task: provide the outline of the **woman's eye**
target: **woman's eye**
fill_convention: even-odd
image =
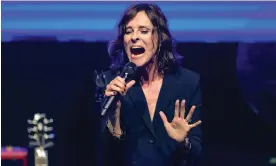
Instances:
[[[141,30],[142,34],[147,34],[149,32],[147,30],[143,30],[142,32]]]
[[[125,34],[130,34],[132,32],[130,31],[125,31]]]

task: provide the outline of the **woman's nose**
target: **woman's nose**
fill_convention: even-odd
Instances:
[[[134,32],[131,38],[132,42],[137,42],[135,41],[139,40],[139,36],[135,33]]]

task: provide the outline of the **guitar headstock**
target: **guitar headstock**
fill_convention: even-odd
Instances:
[[[53,119],[47,119],[46,114],[40,113],[36,113],[33,118],[32,120],[28,120],[28,124],[31,126],[27,129],[28,131],[30,140],[29,145],[30,147],[34,147],[35,166],[48,166],[48,153],[45,149],[53,146],[55,144],[51,141],[54,137],[52,123],[53,125]]]
[[[32,120],[28,120],[28,124],[31,126],[28,128],[29,138],[32,140],[29,142],[29,146],[32,147],[37,147],[45,149],[53,146],[54,145],[52,141],[52,140],[54,137],[52,123],[53,125],[53,119],[48,119],[46,116],[46,114],[40,113],[36,113],[33,118]]]

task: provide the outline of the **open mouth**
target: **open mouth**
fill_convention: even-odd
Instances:
[[[133,54],[135,56],[143,54],[145,51],[146,50],[142,47],[131,47],[130,50],[131,54]]]

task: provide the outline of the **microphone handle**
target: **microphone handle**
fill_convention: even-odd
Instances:
[[[115,97],[116,96],[110,96],[110,99],[109,97],[106,103],[105,102],[102,108],[101,115],[104,116],[105,116],[106,113],[109,107],[112,103]]]
[[[110,106],[113,102],[113,101],[116,97],[118,95],[114,96],[111,96],[106,99],[103,105],[101,113],[101,116],[105,116],[106,113]],[[124,73],[123,79],[126,80],[127,80],[128,74],[129,73]]]

